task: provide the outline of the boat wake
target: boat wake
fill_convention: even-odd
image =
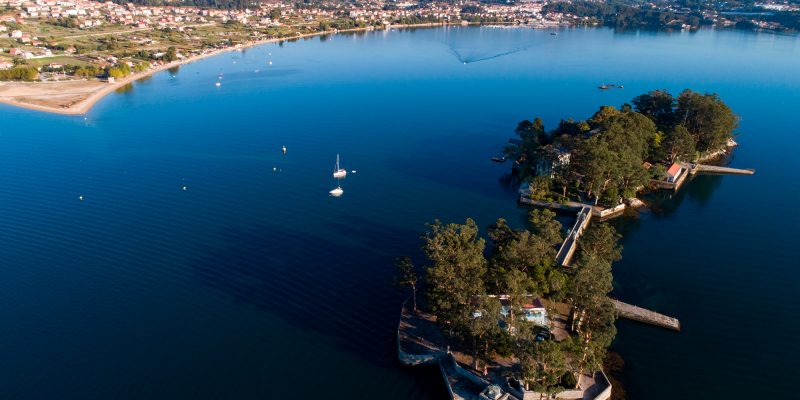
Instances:
[[[480,56],[466,56],[461,54],[453,45],[448,45],[451,52],[461,63],[466,64],[473,63],[495,59],[510,55],[528,50],[532,46],[526,46],[510,50],[503,52],[490,55]]]

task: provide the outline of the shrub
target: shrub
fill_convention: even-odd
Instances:
[[[39,74],[37,69],[34,67],[16,67],[14,68],[0,71],[0,80],[13,80],[32,81],[37,79]]]

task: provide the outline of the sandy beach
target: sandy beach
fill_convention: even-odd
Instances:
[[[69,115],[81,115],[87,113],[96,102],[117,89],[137,80],[171,68],[225,52],[286,39],[270,39],[224,49],[217,50],[154,67],[144,72],[132,74],[125,78],[119,79],[112,83],[108,83],[97,80],[78,80],[46,82],[0,82],[0,102],[20,107],[41,111]],[[303,35],[298,38],[311,35]]]
[[[337,33],[337,31],[325,31],[283,38],[270,39],[243,44],[190,57],[177,61],[157,66],[140,73],[136,73],[112,83],[103,82],[98,80],[78,80],[43,82],[0,82],[0,103],[46,112],[68,115],[82,115],[87,113],[96,102],[117,89],[137,80],[168,69],[177,66],[213,56],[224,52],[233,51],[263,44]],[[439,26],[448,24],[428,23],[415,25],[393,25],[386,29],[401,28],[428,27]],[[370,27],[338,31],[339,33],[374,30]]]

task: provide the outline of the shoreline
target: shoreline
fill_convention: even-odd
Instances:
[[[281,38],[274,38],[251,42],[213,51],[155,67],[143,72],[130,75],[113,83],[108,83],[100,89],[92,92],[89,96],[68,107],[54,107],[18,101],[14,98],[25,97],[24,95],[12,96],[0,96],[0,103],[31,110],[63,115],[86,115],[96,103],[119,88],[162,71],[224,53],[271,43],[340,33],[409,28],[420,28],[454,26],[459,26],[463,24],[445,23],[425,23],[423,24],[411,24],[389,25],[381,29],[373,27],[356,28],[343,30],[333,30],[304,34]],[[24,84],[37,85],[47,85],[52,82],[22,82]],[[51,83],[78,82],[95,82],[90,80],[60,81]],[[0,82],[1,87],[6,82]],[[17,84],[21,82],[13,82]]]

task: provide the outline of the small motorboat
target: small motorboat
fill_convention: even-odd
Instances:
[[[491,160],[495,162],[503,163],[506,161],[506,157],[498,155],[491,157]]]

